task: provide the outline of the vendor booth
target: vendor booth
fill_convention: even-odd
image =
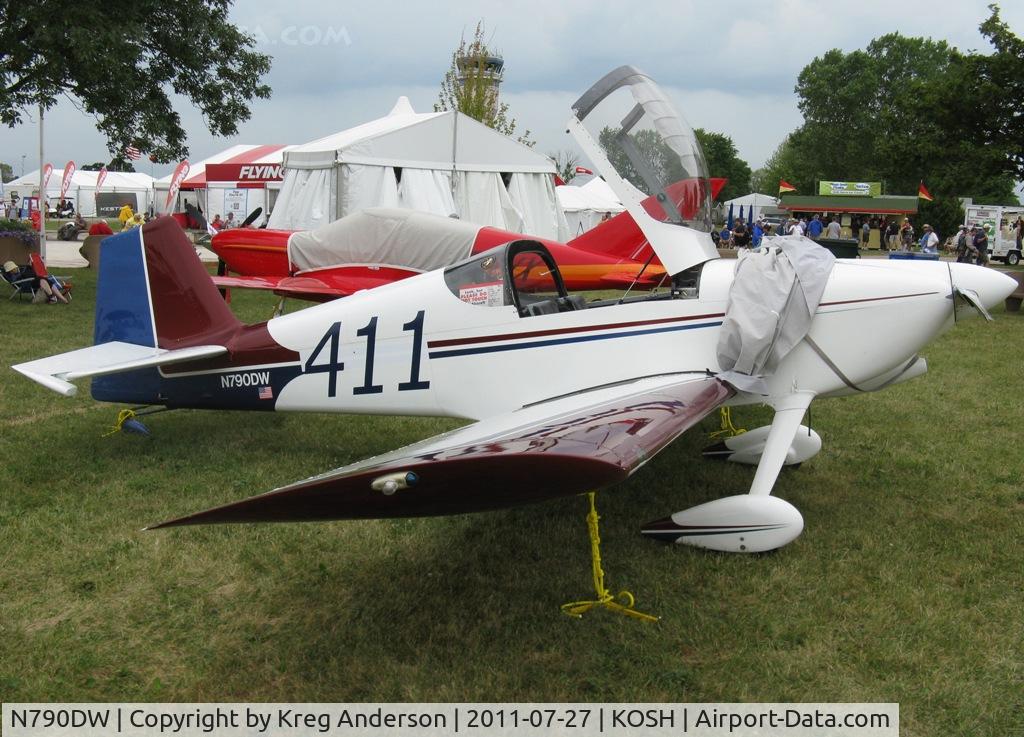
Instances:
[[[285,151],[291,147],[283,144],[269,145],[238,144],[196,163],[190,163],[189,174],[182,184],[172,210],[179,213],[187,203],[197,207],[211,220],[216,215],[226,218],[228,213],[233,213],[236,221],[240,221],[257,208],[262,208],[265,214],[272,210],[282,185],[282,158]],[[172,178],[171,174],[155,181],[157,209],[163,208]]]
[[[78,169],[72,176],[65,198],[73,204],[76,211],[87,217],[116,218],[122,205],[129,204],[134,211],[146,211],[152,203],[154,178],[147,174],[108,171],[99,188],[96,187],[99,171],[85,171]],[[11,192],[16,192],[21,201],[38,193],[39,185],[39,169],[5,184],[9,201]],[[60,171],[53,171],[46,188],[46,196],[51,208],[56,208],[59,202],[62,182]]]
[[[866,248],[881,248],[881,234],[889,220],[901,221],[905,217],[916,214],[918,207],[918,197],[882,194],[880,182],[819,182],[819,193],[815,195],[802,195],[784,194],[779,202],[778,207],[796,217],[812,217],[817,213],[825,223],[834,216],[840,221],[842,238],[861,238],[861,228],[865,220],[869,225],[869,238]]]
[[[284,181],[268,227],[307,231],[368,207],[396,207],[417,210],[563,241],[570,233],[555,194],[552,160],[459,112],[416,113],[403,96],[387,116],[284,151]]]

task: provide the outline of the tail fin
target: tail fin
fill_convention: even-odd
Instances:
[[[161,217],[133,230],[107,238],[102,242],[94,328],[94,344],[116,341],[171,350],[200,345],[223,345],[241,326],[222,298],[196,254],[193,245],[177,223],[171,217]],[[159,376],[155,368],[130,373],[100,377],[93,380],[92,393],[96,400],[148,404],[159,402]]]

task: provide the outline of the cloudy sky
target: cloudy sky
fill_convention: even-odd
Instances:
[[[235,143],[301,143],[386,114],[400,94],[408,96],[417,111],[430,111],[461,35],[471,36],[476,22],[483,18],[492,46],[505,57],[504,98],[521,128],[529,129],[540,151],[547,153],[574,148],[564,129],[569,104],[596,79],[620,64],[633,64],[654,77],[670,93],[691,124],[731,136],[743,158],[755,168],[763,164],[786,134],[802,122],[793,88],[801,68],[831,47],[851,51],[888,32],[942,39],[962,49],[989,50],[976,28],[988,15],[987,0],[970,0],[938,6],[931,0],[861,0],[856,3],[826,3],[809,0],[687,0],[605,3],[588,0],[531,0],[515,3],[486,0],[415,4],[391,2],[334,3],[323,0],[239,0],[232,13],[235,22],[257,38],[258,49],[275,57],[268,81],[274,90],[271,100],[255,102],[252,116],[235,139],[215,139],[183,100],[179,107],[189,133],[190,159],[195,162]],[[110,158],[92,120],[65,102],[46,116],[46,158],[59,168],[69,159],[84,163]],[[0,161],[9,162],[20,175],[23,154],[26,172],[38,167],[38,130],[34,120],[13,129],[0,129]],[[1024,29],[1024,2],[1003,2],[1002,16],[1013,28]],[[155,175],[167,174],[171,167],[156,166]]]

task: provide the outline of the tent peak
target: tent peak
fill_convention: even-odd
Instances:
[[[399,97],[391,110],[388,114],[389,117],[392,116],[408,114],[415,114],[415,111],[408,97],[403,95]]]

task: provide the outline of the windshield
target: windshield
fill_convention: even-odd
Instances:
[[[609,161],[621,177],[643,193],[645,210],[655,219],[687,226],[705,232],[712,231],[711,194],[705,160],[699,143],[693,130],[673,107],[662,90],[648,77],[634,68],[626,66],[611,72],[579,99],[573,107],[575,113],[604,151]]]

